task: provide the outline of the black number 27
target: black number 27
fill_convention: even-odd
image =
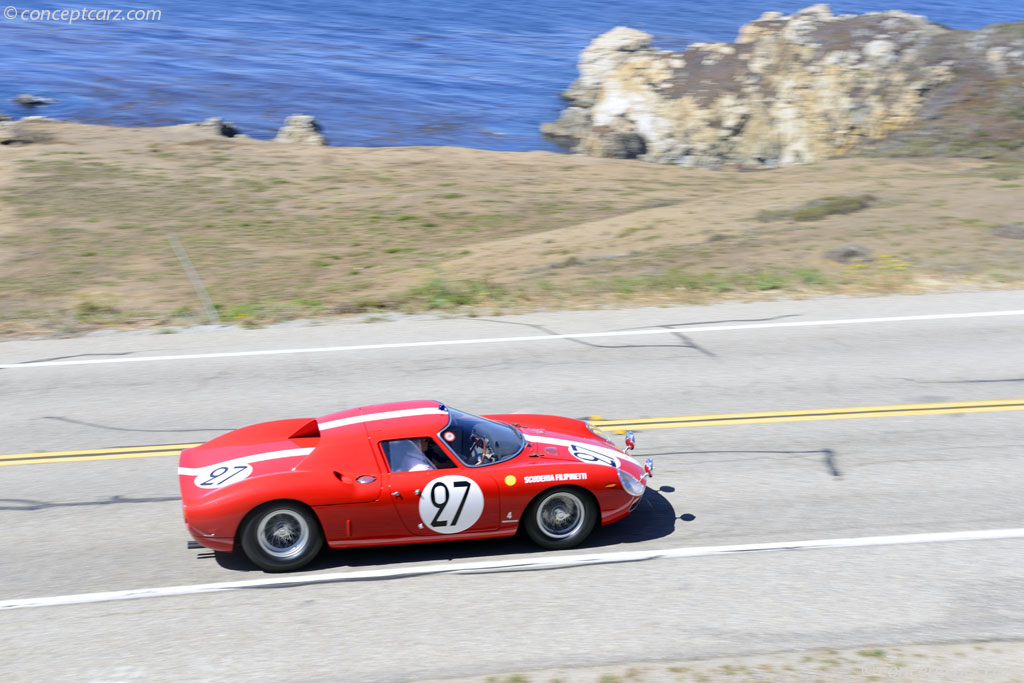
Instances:
[[[430,494],[430,501],[438,511],[431,522],[431,527],[437,527],[448,526],[449,522],[440,518],[451,500],[451,496],[445,483],[441,482],[437,482],[432,486]],[[457,481],[453,483],[453,487],[457,489],[463,489],[462,496],[451,522],[452,526],[456,526],[466,501],[468,497],[471,486],[469,482],[465,481]],[[438,501],[438,494],[439,490],[443,492],[443,499]]]

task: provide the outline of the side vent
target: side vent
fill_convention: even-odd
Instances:
[[[310,419],[290,436],[289,439],[320,437],[320,432],[318,423],[316,419]]]

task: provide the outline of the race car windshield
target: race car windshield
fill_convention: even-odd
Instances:
[[[440,433],[441,439],[456,455],[465,464],[471,466],[487,465],[505,461],[515,457],[524,449],[526,442],[520,431],[509,425],[473,415],[449,408],[450,420],[448,426]]]

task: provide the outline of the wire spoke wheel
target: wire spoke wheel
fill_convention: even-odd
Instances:
[[[284,571],[298,569],[312,561],[323,545],[323,535],[317,520],[306,507],[296,503],[283,501],[266,505],[254,511],[244,526],[241,537],[242,550],[252,562],[267,571]]]
[[[577,532],[584,522],[586,514],[583,504],[577,495],[569,492],[563,492],[547,497],[544,502],[537,507],[537,522],[540,529],[543,533],[554,539],[562,539]]]
[[[308,524],[301,516],[290,510],[274,510],[263,516],[258,525],[258,539],[261,549],[268,554],[284,559],[300,554],[309,541],[310,535]]]
[[[559,549],[575,547],[584,541],[590,534],[596,523],[598,515],[597,506],[587,492],[570,487],[553,489],[544,492],[535,499],[524,519],[525,530],[533,541],[544,548]]]

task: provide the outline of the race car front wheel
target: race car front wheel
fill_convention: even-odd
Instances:
[[[591,533],[597,521],[598,509],[591,496],[577,489],[563,487],[548,490],[539,495],[530,506],[526,514],[524,522],[528,536],[537,544],[547,549],[563,549],[575,547],[584,541]]]
[[[296,503],[280,502],[267,504],[256,509],[249,517],[242,530],[241,543],[243,551],[252,562],[266,571],[277,572],[299,569],[313,560],[323,546],[323,536],[318,521],[307,508]]]

